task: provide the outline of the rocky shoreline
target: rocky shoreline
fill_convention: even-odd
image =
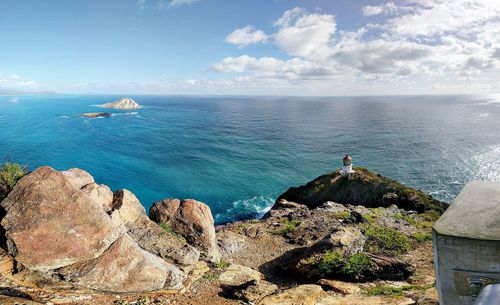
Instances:
[[[105,185],[97,184],[90,174],[78,168],[60,172],[45,166],[22,177],[9,192],[1,193],[0,304],[19,304],[233,304],[288,305],[438,304],[434,283],[431,237],[432,224],[448,206],[421,192],[362,168],[347,177],[341,176],[338,171],[317,178],[304,186],[291,188],[279,197],[272,209],[260,220],[239,221],[215,227],[209,206],[195,200],[166,199],[153,204],[148,215],[135,195],[124,189],[113,192]]]

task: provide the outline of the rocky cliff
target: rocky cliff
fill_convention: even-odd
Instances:
[[[210,208],[203,203],[192,199],[166,199],[153,204],[148,217],[138,198],[126,190],[111,191],[106,185],[96,183],[90,174],[78,168],[60,172],[48,167],[41,167],[20,179],[1,203],[0,294],[1,304],[14,304],[21,301],[27,304],[242,304],[277,305],[309,304],[313,305],[354,304],[437,304],[432,265],[431,226],[446,206],[433,198],[389,179],[361,169],[349,177],[340,177],[337,172],[317,178],[304,186],[290,189],[280,197],[264,219],[231,223],[215,228]]]
[[[99,105],[100,107],[105,108],[118,109],[127,110],[134,109],[138,109],[143,108],[136,101],[130,98],[122,98],[117,101],[109,103],[107,103]]]

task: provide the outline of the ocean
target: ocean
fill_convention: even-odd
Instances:
[[[125,188],[135,193],[147,210],[156,201],[168,197],[197,199],[209,205],[217,223],[262,215],[288,187],[302,184],[339,167],[345,153],[352,154],[354,166],[362,166],[429,193],[441,200],[451,202],[467,182],[473,180],[500,180],[500,96],[401,96],[367,97],[223,97],[153,96],[130,96],[143,105],[143,109],[129,111],[111,110],[112,117],[92,119],[80,117],[80,113],[104,111],[94,105],[113,101],[123,96],[18,95],[14,96],[0,96],[0,158],[24,164],[33,169],[43,165],[49,165],[59,170],[78,167],[89,171],[98,183],[108,184],[113,190]]]

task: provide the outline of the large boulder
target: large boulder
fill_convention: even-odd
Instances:
[[[77,168],[74,168],[61,172],[69,181],[76,189],[81,190],[102,206],[107,213],[111,209],[111,205],[113,201],[113,194],[110,188],[103,184],[99,184],[95,183],[94,178],[87,172],[83,170]]]
[[[102,291],[119,292],[130,292],[151,291],[166,288],[177,289],[182,287],[182,282],[185,278],[185,274],[180,269],[174,265],[167,263],[158,257],[142,249],[127,235],[123,235],[102,255],[95,259],[74,264],[57,271],[67,280],[86,287]]]
[[[203,258],[213,262],[220,260],[220,256],[214,224],[214,220],[212,216],[210,208],[204,203],[191,199],[182,200],[174,199],[167,199],[155,203],[150,210],[150,218],[157,223],[165,225],[169,227],[176,233],[184,237],[188,243],[200,250]]]
[[[102,291],[115,292],[133,292],[181,288],[186,273],[173,264],[175,259],[163,259],[153,251],[148,252],[146,245],[154,243],[155,235],[146,233],[156,230],[161,232],[162,245],[167,246],[166,240],[175,240],[146,217],[144,208],[133,194],[124,190],[118,191],[110,204],[103,204],[105,200],[95,200],[104,196],[87,190],[106,189],[97,185],[89,174],[82,170],[74,169],[61,173],[49,167],[41,167],[20,180],[1,204],[6,213],[0,224],[4,228],[9,253],[19,263],[30,270],[37,271],[49,276],[55,275],[84,287]],[[149,227],[149,231],[139,237],[134,234],[129,234],[130,228],[141,225]],[[167,248],[165,252],[173,252],[180,256],[191,257],[193,264],[197,261],[196,250],[194,257],[187,252],[177,253],[175,248]]]
[[[15,259],[29,269],[45,272],[70,265],[77,262],[93,259],[99,256],[123,234],[123,230],[113,224],[100,205],[84,193],[75,188],[71,181],[61,173],[49,167],[42,167],[21,179],[7,197],[2,201],[1,206],[6,210],[6,214],[1,223],[6,232],[8,249]]]
[[[261,305],[313,305],[326,296],[326,294],[323,290],[319,285],[309,285],[300,285],[296,287],[268,296],[262,299],[258,304]]]
[[[401,209],[416,211],[420,213],[425,211],[434,210],[440,213],[444,212],[448,205],[418,190],[413,189],[403,184],[378,174],[369,171],[363,168],[356,168],[354,173],[344,177],[338,171],[318,177],[312,181],[302,186],[289,188],[286,192],[279,196],[273,209],[279,209],[281,206],[280,201],[285,200],[304,205],[312,209],[318,207],[326,202],[331,201],[343,204],[362,205],[368,207],[385,207],[391,204],[395,204]]]
[[[198,250],[189,245],[182,239],[166,231],[157,224],[149,219],[144,208],[134,194],[127,190],[120,190],[115,192],[112,207],[109,213],[113,222],[118,226],[123,227],[132,238],[144,249],[163,258],[168,261],[184,266],[193,266],[198,260],[200,255]]]

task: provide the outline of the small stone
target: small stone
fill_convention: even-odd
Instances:
[[[266,297],[257,304],[262,305],[315,305],[318,301],[326,296],[326,294],[321,287],[322,286],[316,285],[309,284],[305,285],[301,285]]]

